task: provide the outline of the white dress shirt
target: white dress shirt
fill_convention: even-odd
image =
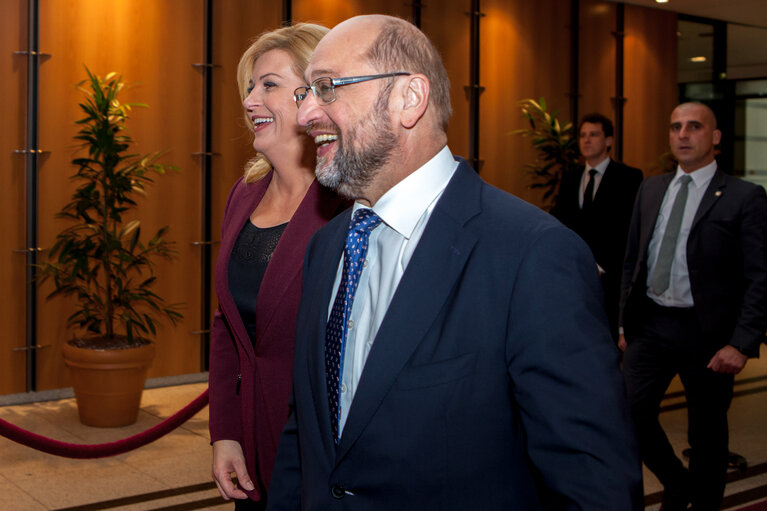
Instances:
[[[372,209],[383,220],[370,236],[368,249],[350,314],[341,370],[341,386],[339,398],[340,413],[339,436],[344,427],[352,401],[366,361],[376,335],[402,276],[416,248],[434,208],[458,165],[446,145],[441,151],[423,166],[392,187],[376,202]],[[338,267],[332,296],[328,309],[329,317],[341,278],[343,263],[343,254]],[[356,202],[353,207],[354,211],[364,207]]]
[[[579,194],[579,205],[582,209],[586,189],[590,178],[589,171],[593,168],[598,172],[594,176],[594,180],[592,200],[595,196],[602,179],[611,160],[608,156],[594,167],[591,167],[587,162],[583,174],[582,172]]]
[[[650,281],[658,256],[663,236],[674,201],[680,188],[680,177],[685,174],[679,166],[665,194],[648,249],[648,255],[647,296],[660,305],[668,307],[692,307],[694,304],[692,296],[687,263],[687,241],[694,218],[704,194],[716,171],[717,167],[716,160],[708,165],[688,174],[692,179],[688,185],[688,195],[670,273],[670,283],[668,289],[658,296],[651,291]]]

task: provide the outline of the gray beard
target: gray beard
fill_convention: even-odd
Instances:
[[[338,135],[338,150],[333,160],[323,167],[321,159],[317,164],[317,178],[320,184],[334,190],[341,196],[351,199],[359,198],[381,169],[388,161],[393,151],[397,146],[397,141],[392,131],[389,127],[390,117],[387,110],[388,106],[388,95],[382,95],[376,103],[371,113],[357,125],[351,129],[345,137]],[[371,141],[359,149],[355,149],[351,142],[357,140],[362,140],[365,133],[373,136]],[[351,143],[345,145],[344,138]]]

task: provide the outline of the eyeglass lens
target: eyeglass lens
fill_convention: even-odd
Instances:
[[[301,105],[306,98],[310,88],[302,86],[302,87],[295,88],[293,98],[296,105],[299,109]]]
[[[334,88],[331,78],[324,77],[316,80],[312,83],[312,89],[315,94],[323,103],[327,104],[333,102],[335,98]]]
[[[326,77],[322,77],[313,82],[310,87],[300,87],[294,90],[294,100],[297,106],[300,107],[311,89],[320,102],[324,104],[328,104],[333,102],[335,98],[334,89],[331,78]]]

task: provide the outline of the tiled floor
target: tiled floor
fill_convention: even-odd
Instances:
[[[72,460],[42,453],[0,437],[0,511],[85,510],[158,510],[233,509],[233,505],[221,500],[210,479],[210,450],[207,426],[208,412],[207,406],[181,427],[149,445],[115,457],[93,460]],[[183,407],[205,390],[205,382],[145,390],[138,422],[130,427],[107,429],[80,425],[74,400],[68,399],[0,407],[0,418],[37,434],[71,443],[104,443],[127,437],[150,428]],[[736,380],[736,394],[730,413],[731,449],[748,458],[750,470],[743,476],[733,470],[733,481],[727,486],[726,509],[737,509],[749,502],[767,500],[767,350],[763,350],[763,358],[750,361],[746,369]],[[676,380],[669,390],[671,397],[663,405],[669,409],[662,413],[662,421],[678,453],[686,447],[686,409],[673,407],[684,400],[672,394],[682,389]],[[660,486],[655,478],[645,470],[645,491],[650,511],[658,508]]]
[[[222,501],[210,480],[210,451],[208,429],[208,408],[206,407],[191,419],[169,434],[146,446],[118,456],[92,460],[67,459],[39,452],[0,437],[0,511],[28,511],[73,509],[82,510],[110,509],[119,510],[182,509],[231,509],[233,504]],[[182,408],[206,389],[206,382],[145,390],[138,419],[134,425],[120,428],[93,428],[80,424],[74,399],[0,407],[0,418],[37,434],[70,443],[98,444],[125,438],[150,428]]]

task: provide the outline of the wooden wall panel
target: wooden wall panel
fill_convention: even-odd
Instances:
[[[194,153],[201,150],[202,74],[191,64],[203,62],[204,2],[183,0],[40,0],[41,50],[52,54],[40,67],[40,147],[52,152],[40,164],[40,246],[50,246],[62,223],[53,218],[75,188],[69,181],[80,95],[74,85],[85,77],[83,64],[102,75],[115,69],[133,86],[124,92],[123,100],[149,103],[150,109],[136,109],[128,126],[140,153],[169,148],[164,161],[181,167],[180,173],[161,178],[142,202],[140,217],[147,233],[166,223],[181,255],[176,262],[158,264],[159,292],[171,302],[185,302],[185,322],[175,329],[163,325],[158,340],[158,356],[149,376],[199,372],[200,337],[190,334],[200,326],[200,251],[190,244],[200,238],[200,164]],[[528,140],[509,133],[525,125],[517,103],[523,98],[544,96],[562,119],[569,119],[570,49],[570,3],[559,0],[482,0],[480,81],[485,90],[480,99],[480,158],[485,162],[481,173],[487,181],[538,204],[541,194],[526,189],[530,181],[522,167],[536,159]],[[26,48],[26,3],[3,1],[0,5],[0,61],[5,79],[0,84],[0,111],[5,122],[0,125],[0,239],[0,300],[6,333],[0,345],[0,394],[24,391],[24,353],[8,351],[24,344],[24,256],[11,251],[24,245],[24,160],[12,152],[24,146],[26,62],[11,52]],[[676,16],[665,11],[625,6],[625,106],[624,160],[650,173],[657,157],[667,149],[667,118],[676,101]],[[214,3],[214,62],[219,65],[213,73],[213,150],[221,155],[213,157],[213,239],[217,239],[226,195],[252,153],[250,134],[243,121],[235,78],[236,63],[252,38],[280,23],[281,3],[264,0],[229,0]],[[468,155],[468,104],[464,90],[469,81],[469,0],[446,0],[440,4],[422,6],[422,28],[440,50],[451,78],[454,113],[447,136],[454,154]],[[580,0],[580,114],[595,110],[615,117],[611,97],[615,95],[615,4],[602,0]],[[60,388],[70,384],[58,348],[66,339],[64,320],[70,310],[65,301],[46,302],[43,288],[39,306],[39,343],[54,346],[39,352],[39,389]],[[355,14],[379,12],[410,18],[413,9],[409,3],[378,0],[293,1],[293,19],[333,25]]]
[[[578,109],[579,117],[592,112],[599,112],[614,121],[616,117],[615,102],[611,99],[616,96],[616,74],[616,39],[614,35],[616,24],[616,3],[601,0],[580,0],[579,64],[579,75],[578,86],[580,95]]]
[[[0,82],[0,189],[0,320],[3,329],[0,338],[0,394],[16,393],[25,391],[25,352],[11,350],[25,346],[25,255],[13,251],[25,247],[25,234],[24,198],[25,192],[25,155],[14,154],[15,150],[23,149],[25,144],[26,56],[13,56],[14,51],[27,50],[26,13],[22,2],[1,2],[0,7],[0,67],[3,78]]]
[[[411,19],[412,9],[410,2],[385,0],[292,0],[292,16],[294,21],[312,22],[321,24],[331,28],[342,21],[354,16],[364,14],[385,14],[397,16],[407,19]]]
[[[220,241],[220,229],[226,200],[230,189],[243,172],[244,166],[255,154],[252,144],[252,135],[245,122],[236,77],[237,66],[242,54],[257,36],[263,32],[281,26],[281,3],[267,0],[228,0],[214,3],[214,38],[213,43],[214,61],[219,67],[214,68],[213,79],[213,110],[212,129],[213,151],[219,155],[213,157],[212,168],[212,240]],[[220,244],[215,244],[212,251],[214,268]],[[215,290],[211,281],[212,305],[214,311],[216,306]]]
[[[181,172],[161,177],[149,191],[148,198],[139,200],[142,231],[149,234],[164,224],[170,225],[169,239],[176,242],[179,258],[173,262],[160,261],[155,270],[159,278],[156,291],[171,303],[184,302],[185,320],[176,328],[165,324],[159,329],[157,337],[157,356],[148,376],[167,375],[198,372],[200,368],[200,337],[189,333],[199,327],[199,250],[190,244],[200,237],[200,186],[198,157],[191,156],[201,148],[202,75],[191,65],[202,61],[203,2],[192,4],[185,0],[119,0],[108,2],[97,0],[41,0],[40,5],[41,47],[54,55],[41,68],[40,107],[41,115],[40,144],[52,153],[40,170],[40,242],[43,247],[50,247],[56,234],[65,224],[53,217],[68,199],[74,186],[67,181],[73,170],[70,162],[75,152],[75,120],[81,117],[76,106],[82,96],[73,85],[85,77],[84,64],[100,75],[117,70],[131,86],[121,94],[123,102],[137,101],[149,104],[150,108],[135,109],[128,126],[140,154],[168,148],[164,161],[179,166]],[[40,390],[67,386],[68,378],[60,356],[60,347],[67,337],[63,322],[69,308],[63,299],[50,302],[40,299],[40,344],[51,344],[53,348],[45,350],[39,356],[39,386]]]
[[[481,174],[486,181],[537,204],[540,193],[527,189],[530,179],[523,169],[523,165],[534,162],[535,156],[528,140],[518,135],[512,135],[510,131],[526,126],[517,103],[522,99],[545,97],[551,108],[558,110],[560,119],[569,120],[569,28],[570,20],[569,3],[555,0],[524,1],[488,0],[482,2],[481,38],[480,83],[486,88],[480,99],[480,158],[485,161]]]
[[[439,51],[451,82],[451,101],[453,112],[448,129],[448,144],[453,154],[468,158],[469,146],[469,103],[464,88],[470,84],[470,20],[467,14],[470,7],[470,0],[444,0],[439,4],[428,4],[422,9],[421,20],[421,28]]]
[[[670,113],[677,103],[677,14],[657,9],[650,9],[626,5],[625,26],[625,96],[627,100],[625,108],[624,133],[624,160],[641,168],[646,177],[660,172],[658,161],[661,154],[668,150],[668,126]]]

